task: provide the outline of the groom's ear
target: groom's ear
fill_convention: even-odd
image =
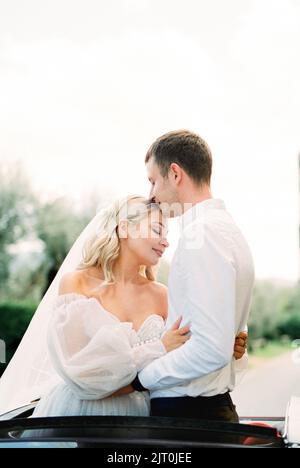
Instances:
[[[177,163],[173,163],[170,165],[169,174],[169,179],[175,183],[177,185],[179,184],[182,178],[182,169]]]
[[[119,238],[127,239],[128,237],[128,222],[125,220],[121,220],[118,226],[118,232]]]

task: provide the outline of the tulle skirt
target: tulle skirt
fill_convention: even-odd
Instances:
[[[43,396],[34,411],[32,417],[65,416],[101,415],[106,416],[150,416],[150,400],[148,392],[134,392],[130,394],[116,397],[109,397],[97,400],[82,400],[76,397],[70,388],[64,382],[54,387],[48,394]]]

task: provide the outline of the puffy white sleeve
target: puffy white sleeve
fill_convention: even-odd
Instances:
[[[129,384],[133,381],[138,371],[150,362],[166,353],[160,338],[136,347],[137,340],[136,333],[129,322],[121,322],[110,314],[102,311],[96,299],[89,299],[77,294],[66,294],[58,297],[54,305],[53,317],[50,322],[47,339],[51,360],[57,372],[72,389],[79,399],[98,399],[107,397],[120,388]]]

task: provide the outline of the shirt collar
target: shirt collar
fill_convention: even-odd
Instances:
[[[212,210],[226,210],[223,200],[211,198],[198,203],[197,203],[187,210],[183,214],[180,218],[181,222],[185,227],[197,219],[204,215],[207,211]]]

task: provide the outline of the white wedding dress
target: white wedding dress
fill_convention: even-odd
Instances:
[[[150,401],[148,392],[135,392],[117,397],[110,396],[118,389],[132,383],[137,373],[153,360],[165,354],[166,350],[160,338],[164,330],[164,320],[160,315],[152,314],[146,319],[137,332],[133,328],[131,322],[122,322],[115,316],[104,309],[97,299],[84,296],[80,294],[68,293],[57,297],[54,304],[53,311],[48,330],[47,338],[50,356],[53,365],[62,381],[43,395],[31,417],[58,416],[96,415],[148,416],[150,409]]]

